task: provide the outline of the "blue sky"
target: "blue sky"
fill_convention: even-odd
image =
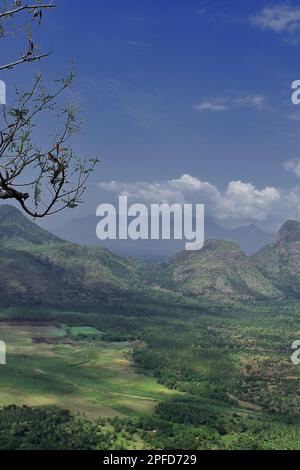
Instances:
[[[48,61],[36,66],[49,78],[63,75],[73,59],[78,75],[75,98],[80,103],[85,124],[86,135],[76,143],[81,152],[99,156],[102,161],[91,182],[86,204],[78,213],[95,213],[96,205],[119,191],[132,192],[132,183],[139,182],[138,188],[145,188],[150,200],[152,191],[175,191],[174,199],[204,199],[216,220],[233,225],[253,223],[272,230],[287,217],[300,218],[300,164],[300,109],[291,104],[291,83],[300,77],[299,58],[300,48],[300,4],[295,2],[273,2],[237,0],[217,1],[174,0],[166,2],[159,0],[98,1],[88,5],[78,0],[58,0],[56,11],[47,13],[40,42],[54,53]],[[30,66],[13,73],[7,72],[3,78],[10,83],[28,79],[34,68]],[[236,208],[246,202],[248,206],[236,215]],[[230,182],[242,182],[235,184],[228,190]],[[136,198],[146,191],[139,190]]]

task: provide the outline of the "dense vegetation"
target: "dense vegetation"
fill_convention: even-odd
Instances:
[[[117,300],[97,310],[60,312],[52,310],[10,309],[1,312],[2,321],[9,318],[20,321],[42,319],[63,322],[69,325],[68,334],[75,336],[79,325],[88,325],[102,332],[99,338],[91,333],[95,330],[83,328],[83,333],[92,335],[88,341],[120,341],[141,339],[143,343],[137,343],[132,353],[139,374],[153,375],[160,383],[183,394],[176,397],[160,399],[154,414],[143,413],[125,422],[115,419],[114,426],[115,431],[114,445],[126,447],[206,449],[295,449],[299,448],[300,430],[299,400],[297,393],[300,377],[299,368],[291,363],[291,344],[297,337],[300,323],[299,303],[267,303],[218,307],[193,302],[175,301],[158,292],[156,302],[152,298],[152,305],[144,304],[138,299],[129,300],[122,308]],[[111,430],[111,422],[106,422],[103,426],[106,431]],[[127,427],[139,439],[135,440],[128,435]],[[87,341],[84,337],[80,337],[80,341]]]
[[[86,420],[73,418],[68,411],[51,408],[32,408],[11,406],[0,409],[0,449],[13,450],[37,450],[41,449],[46,450],[69,450],[84,449],[88,450],[95,449],[108,449],[112,446],[113,438],[113,433],[106,432],[102,432],[100,426]]]
[[[132,258],[121,258],[99,247],[87,247],[66,242],[48,233],[31,222],[16,209],[6,206],[0,206],[0,257],[1,265],[6,273],[0,280],[0,301],[2,305],[16,304],[59,306],[64,310],[76,300],[76,304],[95,304],[117,298],[126,303],[128,296],[155,298],[157,291],[168,292],[170,296],[187,295],[194,298],[222,304],[231,302],[273,300],[281,300],[287,298],[299,299],[300,294],[300,223],[295,223],[291,230],[286,223],[280,232],[286,234],[280,238],[276,244],[270,245],[254,256],[250,257],[245,255],[236,244],[217,240],[207,241],[203,249],[195,252],[184,252],[165,263],[158,265],[148,265]]]
[[[12,233],[19,234],[15,239],[2,237],[1,263],[6,275],[1,278],[1,299],[0,322],[13,322],[14,326],[47,321],[65,331],[65,339],[31,338],[25,346],[32,349],[32,358],[20,343],[14,352],[15,356],[1,375],[1,390],[9,389],[10,393],[3,403],[24,404],[21,391],[25,383],[33,397],[38,389],[59,404],[60,396],[63,411],[52,408],[11,407],[1,410],[0,420],[9,423],[8,438],[1,441],[3,448],[42,448],[46,445],[43,432],[39,427],[40,413],[45,413],[44,425],[52,447],[78,448],[229,449],[298,449],[300,440],[300,403],[297,394],[300,378],[300,368],[291,363],[292,341],[299,340],[300,311],[296,293],[299,289],[298,236],[293,227],[293,241],[289,241],[288,234],[262,252],[262,265],[255,257],[249,261],[233,244],[214,243],[200,254],[183,255],[160,267],[146,266],[134,260],[125,260],[100,249],[80,247],[57,240],[49,240],[44,232],[35,232],[31,225],[23,234],[22,224],[9,218],[5,225],[13,224]],[[76,416],[76,405],[84,413],[92,400],[99,410],[108,405],[115,413],[101,420],[87,421],[100,416],[93,407],[85,416]],[[36,359],[33,344],[41,345],[40,357]],[[107,400],[107,393],[123,398]],[[292,285],[291,295],[282,289]],[[59,445],[60,433],[66,434]],[[133,360],[137,371],[131,370]],[[78,401],[70,399],[73,393]]]

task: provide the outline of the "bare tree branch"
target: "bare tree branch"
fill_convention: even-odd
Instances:
[[[42,76],[36,76],[32,86],[28,91],[22,91],[16,88],[16,101],[10,106],[3,106],[0,116],[0,180],[0,200],[12,200],[17,201],[26,213],[35,218],[42,218],[56,213],[66,208],[76,208],[82,201],[82,196],[86,189],[87,181],[99,160],[78,157],[70,145],[69,140],[81,131],[81,123],[78,118],[78,111],[76,106],[68,106],[60,104],[62,95],[71,88],[76,75],[72,71],[66,78],[54,81],[55,85],[46,88]],[[41,20],[43,9],[54,8],[52,4],[41,4],[37,1],[36,5],[30,4],[23,5],[21,0],[13,2],[13,8],[5,7],[0,14],[0,39],[7,38],[2,27],[2,22],[25,11],[29,12],[30,22],[37,18]],[[0,67],[0,71],[6,69],[11,69],[18,65],[28,62],[32,62],[46,57],[50,54],[38,54],[32,38],[32,30],[30,25],[28,36],[28,51],[18,59]],[[50,134],[49,129],[51,119],[55,121],[56,128],[54,133]],[[38,128],[46,115],[47,133],[43,124],[43,133]],[[36,139],[42,140],[43,144],[35,144]],[[18,28],[19,33],[23,28]]]
[[[41,60],[42,59],[47,57],[52,53],[46,53],[48,54],[43,54],[36,56],[31,57],[29,58],[25,56],[24,55],[21,59],[6,65],[0,66],[0,71],[13,68],[16,66],[26,62],[28,63]]]
[[[36,3],[26,4],[22,5],[22,0],[14,1],[11,8],[7,6],[7,2],[4,2],[4,5],[0,11],[0,39],[6,39],[9,37],[13,36],[13,33],[7,33],[5,26],[9,20],[16,18],[23,18],[23,27],[19,25],[16,29],[15,34],[20,34],[25,28],[26,32],[26,39],[28,42],[28,47],[26,52],[21,54],[21,57],[13,60],[6,64],[0,66],[0,71],[10,69],[27,62],[33,62],[38,61],[48,56],[50,53],[40,53],[33,39],[32,21],[37,19],[40,25],[43,15],[43,11],[55,8],[55,6],[51,3],[41,3],[37,0]],[[20,14],[24,12],[28,14],[25,18]]]
[[[5,11],[1,13],[0,14],[0,19],[4,18],[5,17],[14,15],[22,11],[27,10],[34,11],[32,10],[41,9],[48,9],[55,8],[55,5],[51,4],[38,4],[34,5],[32,4],[28,4],[9,10]]]

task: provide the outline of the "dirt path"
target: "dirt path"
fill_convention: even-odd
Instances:
[[[243,408],[245,408],[257,411],[262,411],[262,407],[258,405],[256,405],[252,403],[247,402],[239,400],[238,398],[229,393],[227,393],[228,397],[233,400],[234,400]]]

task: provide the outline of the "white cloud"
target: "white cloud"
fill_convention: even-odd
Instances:
[[[196,15],[200,16],[201,17],[205,16],[206,14],[206,9],[204,8],[200,8],[196,11]]]
[[[218,223],[232,227],[254,223],[270,230],[276,230],[288,218],[300,219],[300,187],[288,191],[274,187],[256,188],[253,184],[240,181],[231,181],[223,192],[214,185],[187,174],[183,174],[182,178],[162,181],[128,183],[118,182],[100,183],[99,187],[103,190],[108,191],[115,196],[122,195],[127,195],[130,201],[148,203],[204,203],[206,207],[206,213]]]
[[[234,102],[236,106],[239,106],[252,107],[259,110],[265,109],[266,106],[265,101],[266,101],[264,96],[258,95],[248,95],[250,96],[246,96],[239,98],[237,98]]]
[[[283,3],[277,5],[266,7],[261,10],[260,13],[251,18],[251,23],[263,29],[268,29],[278,33],[287,32],[291,33],[300,30],[300,6],[294,6],[287,3]]]
[[[195,110],[200,111],[209,111],[220,112],[229,110],[233,108],[244,107],[249,108],[253,108],[259,110],[266,109],[266,98],[261,95],[244,95],[246,96],[234,97],[225,97],[213,99],[206,99],[199,103],[193,106]]]
[[[206,110],[216,112],[220,112],[225,111],[230,109],[231,108],[227,105],[217,101],[211,100],[205,100],[200,103],[195,105],[194,104],[194,109],[198,111],[204,111]]]
[[[296,176],[300,178],[300,159],[294,159],[296,160],[291,160],[284,162],[284,168],[288,171],[295,174]]]
[[[296,112],[294,113],[289,113],[291,114],[287,115],[287,119],[289,120],[296,121],[296,122],[300,121],[300,113]]]
[[[148,46],[148,44],[144,42],[136,40],[125,40],[124,43],[126,46],[131,47],[137,49],[141,49],[139,50],[146,49]]]

